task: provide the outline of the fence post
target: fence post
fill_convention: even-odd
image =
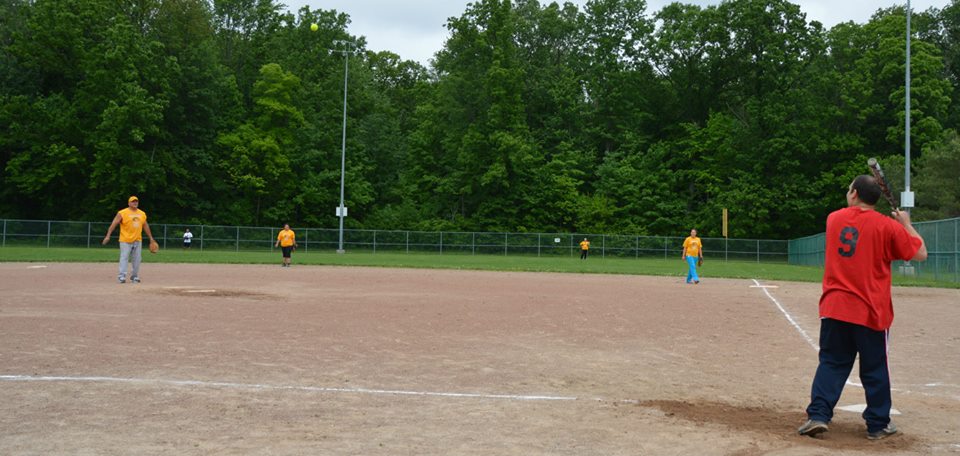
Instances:
[[[756,241],[757,263],[759,264],[760,262],[760,241],[758,238]]]
[[[635,259],[638,259],[639,257],[639,235],[635,236]]]
[[[935,236],[935,241],[934,245],[937,250],[939,250],[939,229],[934,224]],[[935,258],[935,265],[934,272],[935,280],[939,280],[939,258]]]
[[[376,238],[377,230],[374,230],[373,235],[373,253],[376,253]]]
[[[440,246],[440,253],[442,256],[443,252],[443,233],[441,230],[440,235],[440,240],[439,238]]]
[[[504,256],[507,256],[507,250],[508,242],[507,238],[508,234],[506,233],[504,233]]]
[[[541,243],[541,233],[538,233],[538,257],[540,257]]]
[[[668,253],[667,246],[668,238],[666,237],[664,237],[664,259],[667,259],[667,251]]]
[[[307,227],[304,231],[304,253],[308,252],[309,248],[309,232],[311,231]],[[271,230],[271,242],[270,240],[271,246],[273,242],[272,239],[272,228]]]
[[[410,232],[408,231],[406,231],[406,253],[410,254],[409,253],[409,236]]]
[[[168,225],[166,224],[164,224],[163,241],[163,248],[166,249],[166,244],[168,232]]]
[[[48,221],[47,240],[47,248],[49,248],[51,243],[51,221]]]
[[[236,229],[236,252],[239,252],[239,241],[240,237],[239,230],[239,226],[237,226]]]
[[[87,225],[88,225],[87,236],[87,246],[88,250],[90,248],[91,238],[91,222],[88,222]]]
[[[605,258],[605,235],[601,235],[601,258]]]
[[[728,262],[728,254],[729,250],[728,245],[728,238],[725,238],[725,262]]]
[[[955,220],[955,227],[954,234],[955,232],[954,251],[954,263],[955,281],[960,283],[960,232],[960,217]]]
[[[203,251],[204,243],[204,225],[201,225],[200,228],[201,228],[200,233],[200,248],[201,252]]]
[[[475,239],[476,235],[476,232],[472,232],[472,242],[471,247],[472,251],[472,255],[476,255],[475,249],[476,247],[476,243]]]
[[[7,221],[8,220],[4,219],[3,224],[3,231],[2,242],[2,246],[5,247],[6,232],[7,226]]]

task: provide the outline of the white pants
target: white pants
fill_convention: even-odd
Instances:
[[[135,278],[139,277],[139,268],[141,263],[142,255],[141,241],[137,241],[130,243],[120,242],[119,279],[125,279],[126,277],[128,262],[132,262],[132,271],[131,278]]]

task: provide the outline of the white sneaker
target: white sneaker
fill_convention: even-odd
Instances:
[[[867,438],[870,440],[880,440],[889,437],[898,433],[898,429],[893,423],[889,423],[886,427],[878,431],[872,432],[868,432]]]

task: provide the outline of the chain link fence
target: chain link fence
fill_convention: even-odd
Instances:
[[[960,282],[960,218],[914,223],[914,227],[923,238],[928,250],[928,260],[921,262],[910,262],[914,273],[917,277],[943,281]],[[824,233],[789,241],[789,264],[823,267],[826,238]],[[894,262],[893,271],[900,271],[905,262]]]
[[[482,232],[436,232],[389,230],[344,230],[344,248],[348,251],[485,255],[522,255],[542,257],[579,256],[579,241],[586,237],[591,241],[591,255],[606,258],[662,258],[679,257],[684,237],[612,235],[587,233],[504,233]],[[787,241],[748,239],[703,238],[704,254],[707,258],[739,261],[776,262],[821,267],[824,261],[825,233]],[[163,248],[181,247],[184,230],[188,228],[194,233],[192,248],[199,250],[234,251],[272,251],[280,228],[178,224],[151,224],[153,234]],[[1,246],[68,247],[97,247],[109,226],[108,222],[81,222],[2,219]],[[942,281],[960,282],[960,218],[914,223],[927,244],[929,259],[923,262],[910,262],[917,276]],[[335,229],[302,228],[295,230],[302,251],[335,252],[339,243],[339,231]],[[894,268],[899,271],[904,262],[895,262]]]
[[[344,249],[349,251],[483,255],[521,255],[541,257],[579,256],[579,241],[587,237],[591,242],[590,255],[605,258],[679,258],[684,237],[612,235],[589,233],[506,233],[484,232],[436,232],[389,230],[344,230]],[[151,224],[151,231],[162,248],[180,247],[185,229],[190,229],[193,234],[191,249],[225,251],[272,251],[280,228],[174,224]],[[3,219],[2,224],[1,246],[73,247],[97,247],[110,225],[105,222],[83,222],[20,220]],[[788,259],[788,242],[779,240],[703,238],[704,256],[710,259],[785,263]],[[335,252],[339,244],[338,229],[294,228],[301,251]],[[119,230],[113,236],[115,242]]]

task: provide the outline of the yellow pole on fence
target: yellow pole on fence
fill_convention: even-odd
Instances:
[[[722,212],[722,234],[725,240],[724,244],[725,252],[725,256],[724,261],[728,261],[728,209],[723,207]]]
[[[722,234],[724,238],[728,238],[728,209],[723,207],[722,212]]]

